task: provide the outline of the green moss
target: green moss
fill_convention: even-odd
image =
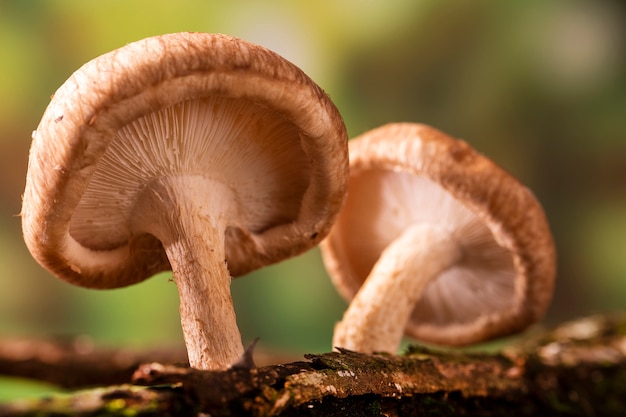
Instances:
[[[118,398],[110,401],[105,404],[105,408],[108,410],[113,411],[118,411],[124,409],[127,405],[126,401],[124,399]]]

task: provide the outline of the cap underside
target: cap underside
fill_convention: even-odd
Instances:
[[[412,327],[444,327],[473,322],[493,312],[502,312],[512,307],[515,294],[515,270],[511,254],[497,243],[486,223],[476,214],[436,183],[424,176],[379,169],[364,170],[351,179],[350,192],[346,207],[337,224],[341,230],[334,233],[334,237],[341,236],[353,273],[349,274],[355,282],[346,283],[351,294],[343,294],[351,298],[368,275],[385,247],[412,224],[425,223],[448,229],[458,242],[463,254],[459,262],[446,270],[428,285],[412,314]]]
[[[140,233],[130,222],[135,203],[141,194],[153,181],[166,177],[199,175],[221,183],[232,190],[237,209],[232,212],[227,228],[227,238],[236,239],[237,233],[228,233],[228,228],[245,230],[246,233],[256,233],[297,218],[302,198],[309,184],[310,163],[300,144],[300,133],[293,124],[266,108],[247,100],[220,97],[187,100],[141,117],[119,130],[98,162],[88,185],[71,219],[69,233],[81,245],[92,250],[110,250],[125,246]],[[217,193],[214,198],[228,198]]]

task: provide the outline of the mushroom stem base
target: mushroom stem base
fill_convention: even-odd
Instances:
[[[171,265],[179,293],[181,323],[191,367],[208,370],[225,369],[240,358],[244,351],[236,321],[230,290],[231,279],[225,260],[225,217],[229,212],[233,198],[232,191],[220,182],[200,176],[186,175],[155,181],[144,193],[135,210],[142,232],[152,234],[161,240]]]
[[[442,272],[458,261],[462,255],[461,250],[454,236],[446,228],[419,223],[406,230],[385,249],[362,286],[353,299],[340,322],[334,327],[333,346],[365,353],[382,352],[396,352],[400,344],[408,320],[414,307],[428,284]]]

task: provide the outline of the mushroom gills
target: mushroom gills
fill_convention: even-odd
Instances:
[[[351,215],[344,217],[339,225],[347,245],[352,247],[346,254],[352,254],[349,262],[353,267],[352,277],[371,275],[383,258],[377,256],[389,245],[413,227],[408,225],[421,225],[411,233],[419,235],[419,228],[448,230],[447,235],[453,242],[451,247],[458,247],[460,254],[438,271],[436,276],[423,282],[418,294],[410,294],[415,303],[404,323],[398,323],[394,333],[398,333],[400,326],[403,333],[408,321],[413,328],[431,328],[452,327],[477,320],[483,320],[487,311],[500,312],[515,308],[512,302],[515,292],[515,270],[511,254],[497,242],[484,219],[453,197],[448,191],[425,176],[382,169],[372,169],[361,172],[351,183],[351,192],[345,211]],[[370,278],[368,277],[359,291],[360,282],[351,281],[355,294],[365,290]],[[414,250],[415,244],[408,240],[397,247],[410,253]],[[412,279],[421,280],[420,271],[414,269]],[[393,351],[398,347],[393,341],[386,349]],[[434,243],[422,240],[428,249]],[[398,301],[386,301],[392,306],[397,305]],[[360,331],[371,332],[360,326]]]
[[[128,220],[139,196],[153,181],[172,176],[199,175],[220,182],[233,190],[237,208],[228,226],[239,229],[243,232],[229,232],[227,236],[242,236],[252,233],[260,233],[276,225],[289,222],[296,218],[300,209],[299,203],[309,184],[310,163],[300,144],[300,136],[296,126],[267,109],[248,100],[219,97],[186,100],[146,115],[120,129],[97,164],[70,223],[70,235],[82,245],[93,250],[106,251],[127,245],[134,238],[133,229]]]
[[[400,343],[407,323],[415,304],[421,297],[426,287],[438,278],[441,273],[460,261],[463,255],[462,249],[450,229],[423,223],[418,223],[408,228],[384,250],[344,315],[342,321],[336,325],[333,340],[334,346],[365,352],[383,351],[394,352]]]

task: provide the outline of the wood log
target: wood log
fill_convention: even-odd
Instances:
[[[412,347],[402,356],[383,354],[365,355],[345,350],[305,356],[305,360],[249,369],[233,369],[225,371],[200,371],[170,364],[150,363],[139,366],[127,383],[34,400],[14,401],[0,405],[0,416],[52,415],[59,416],[133,415],[138,416],[198,415],[223,416],[381,416],[458,415],[509,416],[606,416],[623,415],[626,409],[626,313],[588,317],[567,323],[496,353],[477,353]]]

